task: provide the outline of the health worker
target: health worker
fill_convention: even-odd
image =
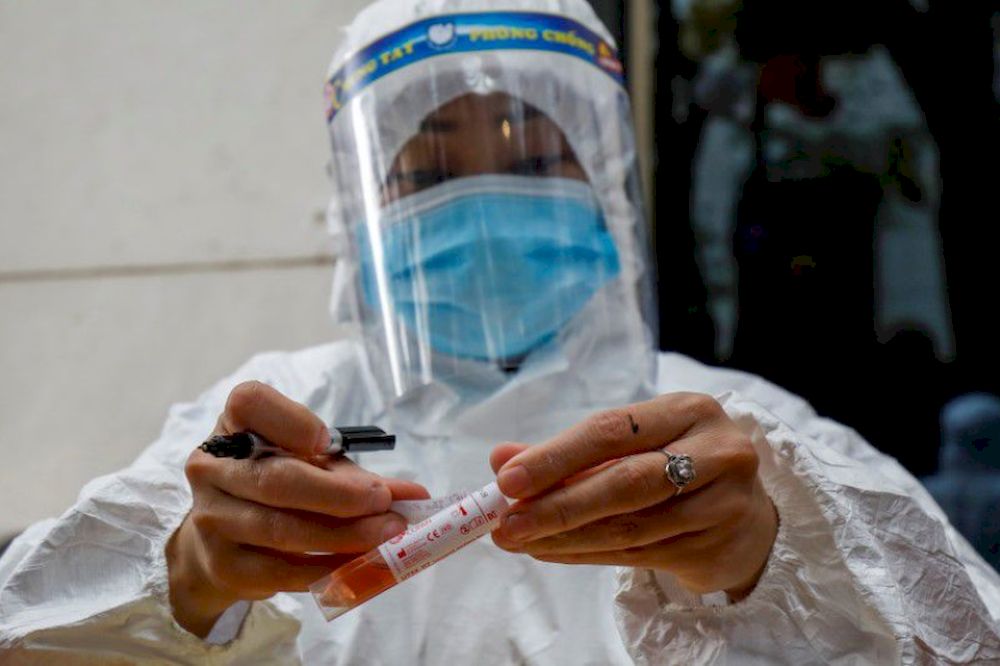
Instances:
[[[291,353],[262,353],[195,400],[174,406],[160,437],[126,470],[92,481],[66,514],[28,527],[0,561],[0,635],[5,653],[17,659],[238,664],[666,664],[995,663],[1000,660],[1000,579],[955,531],[915,478],[844,426],[820,417],[802,400],[757,376],[706,367],[684,356],[656,352],[654,274],[640,201],[630,108],[612,38],[584,0],[381,0],[364,9],[347,29],[329,71],[327,95],[334,189],[328,217],[338,255],[333,271],[332,315],[354,333],[336,342]],[[389,504],[480,487],[494,479],[513,502],[496,532],[328,624],[306,590],[309,584],[405,527]],[[305,457],[329,440],[328,426],[376,424],[397,435],[396,449],[315,465],[294,457],[241,460],[216,458],[196,448],[210,435],[250,431]]]

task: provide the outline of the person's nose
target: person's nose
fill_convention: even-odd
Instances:
[[[453,155],[453,172],[458,176],[473,176],[503,172],[510,160],[512,140],[507,138],[500,132],[487,132],[483,131],[460,138],[456,143]]]

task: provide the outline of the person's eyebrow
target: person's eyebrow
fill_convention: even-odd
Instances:
[[[448,133],[453,132],[457,129],[458,125],[457,121],[447,119],[428,117],[422,121],[419,127],[419,133]]]
[[[503,112],[498,112],[495,116],[496,122],[501,123],[506,120],[512,125],[524,123],[543,116],[542,112],[534,107],[525,106],[514,112],[509,111]]]

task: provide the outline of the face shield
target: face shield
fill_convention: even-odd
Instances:
[[[335,60],[327,86],[335,192],[328,215],[338,249],[333,300],[335,318],[361,325],[370,368],[389,394],[397,397],[418,386],[488,371],[511,377],[537,359],[575,349],[571,362],[581,364],[617,349],[650,350],[656,333],[646,227],[641,213],[634,141],[620,67],[609,38],[582,23],[563,15],[517,12],[439,14],[403,26]]]

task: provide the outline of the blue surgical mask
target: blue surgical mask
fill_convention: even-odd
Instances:
[[[391,204],[384,212],[379,226],[383,251],[386,294],[412,334],[425,339],[435,351],[454,356],[486,360],[518,360],[549,341],[582,309],[597,290],[619,273],[618,255],[592,188],[587,183],[570,179],[496,175],[483,175],[452,180]],[[370,308],[379,311],[379,291],[369,229],[362,225],[358,230],[363,298]]]

